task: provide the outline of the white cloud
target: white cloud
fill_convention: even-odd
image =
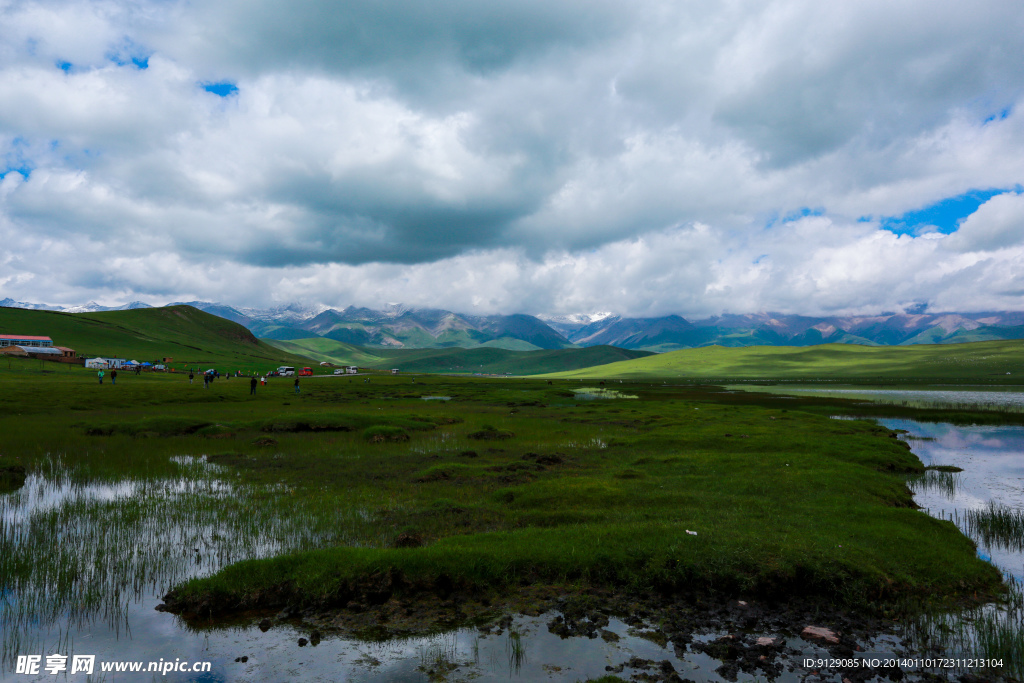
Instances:
[[[0,295],[49,301],[210,298],[253,305],[295,298],[339,305],[395,301],[467,310],[551,312],[609,309],[638,314],[891,309],[913,299],[966,307],[1022,307],[1024,287],[1013,272],[1022,258],[1024,103],[1024,16],[1014,2],[821,4],[807,0],[752,0],[715,6],[664,2],[482,3],[457,0],[428,7],[411,0],[353,3],[116,0],[9,0],[0,9],[0,170],[0,212]],[[895,236],[865,218],[898,215],[977,188],[1019,189],[993,197],[948,238]],[[234,82],[239,92],[222,99],[200,87],[208,81]],[[780,220],[806,207],[822,214],[795,221]]]
[[[944,246],[957,251],[989,251],[1024,247],[1024,194],[1017,192],[1010,192],[994,196],[979,207],[977,211],[965,219],[955,234],[944,240]]]

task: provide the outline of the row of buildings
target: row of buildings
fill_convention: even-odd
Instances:
[[[119,369],[166,370],[166,363],[172,362],[173,358],[163,358],[162,361],[142,362],[120,358],[86,358],[78,355],[75,350],[68,347],[54,346],[52,338],[45,336],[19,335],[0,334],[0,357],[4,356],[23,357],[82,365],[94,369]]]
[[[0,335],[0,355],[20,357],[30,357],[53,361],[80,364],[81,360],[73,349],[61,346],[54,346],[51,338],[44,336],[20,335]]]

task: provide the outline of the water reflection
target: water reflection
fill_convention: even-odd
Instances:
[[[167,588],[189,577],[208,574],[234,561],[329,545],[369,543],[373,520],[362,506],[339,507],[336,500],[292,496],[284,486],[243,487],[218,479],[204,458],[177,460],[189,476],[155,479],[128,478],[118,481],[88,481],[55,458],[27,477],[25,486],[0,498],[0,629],[3,633],[0,680],[11,680],[13,659],[22,654],[109,654],[111,659],[121,659],[127,650],[152,655],[152,660],[194,656],[201,647],[176,628],[174,618],[152,611]],[[133,639],[129,649],[117,644],[123,638]]]
[[[876,421],[892,429],[907,430],[906,437],[914,452],[926,466],[954,466],[963,469],[963,473],[928,472],[925,477],[909,482],[918,504],[937,517],[953,520],[979,544],[980,551],[995,564],[1018,580],[1024,580],[1024,554],[990,534],[982,534],[977,524],[969,525],[968,520],[977,518],[977,512],[988,510],[991,505],[1019,512],[1024,509],[1024,428],[1016,426],[958,426],[942,423],[922,423],[910,420],[884,418]]]
[[[870,400],[874,402],[921,407],[961,409],[987,409],[1013,412],[1024,411],[1024,393],[1019,386],[1001,388],[997,387],[987,387],[983,389],[916,389],[857,387],[811,387],[804,385],[730,385],[726,389],[804,396],[833,396],[839,398]]]

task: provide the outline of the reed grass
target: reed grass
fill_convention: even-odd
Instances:
[[[1001,662],[1002,666],[977,669],[946,670],[945,675],[958,673],[987,676],[1000,680],[1021,680],[1024,676],[1024,591],[1019,581],[1011,576],[1007,578],[1007,593],[1001,602],[952,611],[932,604],[915,602],[905,605],[900,622],[900,631],[910,652],[918,653],[925,656],[942,655],[949,657],[976,658]]]
[[[994,547],[1019,552],[1024,552],[1024,511],[1011,508],[990,500],[986,508],[979,510],[967,510],[964,516],[964,524],[966,532],[973,538],[980,540],[987,547]]]
[[[924,474],[911,476],[907,480],[908,487],[916,494],[925,493],[938,493],[951,500],[955,497],[961,485],[961,477],[959,473],[936,470],[928,470]]]

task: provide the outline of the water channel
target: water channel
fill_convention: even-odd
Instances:
[[[0,496],[0,554],[39,566],[26,583],[7,589],[0,607],[4,651],[0,682],[64,680],[289,681],[424,682],[434,680],[428,672],[444,667],[449,681],[584,681],[635,657],[669,663],[683,677],[698,681],[722,681],[716,670],[721,663],[705,655],[656,643],[640,629],[613,618],[606,629],[619,639],[558,638],[546,629],[553,615],[519,616],[499,632],[465,628],[430,636],[376,643],[326,637],[314,646],[297,644],[309,631],[300,625],[278,625],[264,633],[253,623],[193,631],[175,616],[153,610],[169,586],[189,576],[208,574],[233,561],[332,543],[359,544],[368,521],[360,511],[332,516],[304,502],[282,515],[277,504],[263,506],[278,513],[263,518],[254,498],[279,495],[286,501],[289,491],[256,491],[235,487],[219,479],[217,468],[201,459],[182,458],[180,477],[158,480],[91,481],[57,459],[31,475],[20,490]],[[930,472],[909,482],[924,513],[956,520],[969,533],[968,514],[994,504],[1010,510],[1024,510],[1024,427],[970,427],[881,419],[883,425],[900,430],[925,465],[959,466],[963,473]],[[207,673],[130,674],[78,674],[26,676],[15,672],[15,655],[35,654],[77,654],[96,655],[96,661],[183,661],[212,663]],[[1017,580],[1024,580],[1024,548],[975,535],[980,555]],[[790,645],[810,655],[826,652],[793,634],[779,633]],[[784,672],[777,681],[803,681],[807,671]],[[894,637],[872,643],[878,649],[900,647]],[[741,673],[739,680],[758,680]]]

